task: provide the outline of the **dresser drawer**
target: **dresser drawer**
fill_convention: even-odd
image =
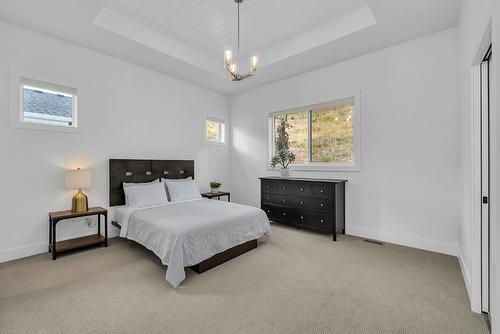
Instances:
[[[293,222],[293,218],[292,211],[290,208],[281,207],[276,205],[262,204],[261,208],[265,211],[269,219],[282,222],[289,223]]]
[[[261,186],[262,192],[275,192],[276,184],[276,183],[272,181],[262,180],[261,182]]]
[[[277,193],[286,194],[291,194],[293,189],[293,183],[287,182],[279,182],[275,184]]]
[[[309,227],[315,229],[329,232],[333,232],[333,216],[328,214],[316,213],[303,210],[299,210],[295,209],[294,212],[294,218],[299,226]]]
[[[283,205],[292,205],[293,201],[293,199],[288,196],[284,194],[267,193],[263,193],[262,192],[261,197],[262,202],[270,203],[274,204]]]
[[[300,197],[295,197],[291,202],[293,207],[297,208],[302,209],[317,211],[328,213],[333,213],[333,199],[328,199]]]
[[[312,192],[312,185],[308,183],[285,182],[281,182],[276,184],[276,192],[286,194],[297,196],[311,196]]]
[[[291,193],[296,196],[311,196],[312,194],[312,185],[309,183],[294,183],[292,189],[291,188]]]
[[[314,184],[312,187],[312,192],[314,197],[323,198],[334,198],[334,192],[333,185],[324,183],[325,184]]]

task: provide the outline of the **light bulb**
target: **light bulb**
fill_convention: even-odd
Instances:
[[[224,55],[224,63],[226,67],[230,66],[232,62],[232,50],[230,46],[229,46],[225,48]]]
[[[258,67],[259,63],[259,59],[258,55],[254,54],[256,55],[251,56],[250,62],[251,70],[253,73],[257,72]]]
[[[236,74],[236,69],[237,67],[235,63],[231,63],[229,67],[229,68],[231,71],[232,72],[235,74]]]

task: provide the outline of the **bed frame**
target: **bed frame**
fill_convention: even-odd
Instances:
[[[125,197],[123,189],[123,182],[134,183],[148,182],[165,178],[177,179],[191,177],[194,179],[194,160],[149,160],[127,159],[109,159],[109,207],[125,205]],[[197,264],[188,268],[199,274],[217,266],[247,252],[257,247],[257,240],[255,239],[231,248]],[[122,228],[117,222],[112,221],[112,225]]]

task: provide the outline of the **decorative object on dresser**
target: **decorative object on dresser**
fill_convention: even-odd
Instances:
[[[230,202],[230,192],[216,191],[218,192],[214,192],[202,193],[202,197],[211,199],[216,198],[217,198],[219,201],[221,196],[227,196],[228,202]]]
[[[71,212],[75,213],[80,212],[86,212],[88,209],[88,199],[86,195],[82,192],[82,188],[89,188],[91,185],[91,173],[87,170],[81,170],[79,167],[75,170],[69,170],[65,172],[65,187],[68,189],[78,189],[77,194],[73,197],[72,202]]]
[[[298,228],[304,228],[326,233],[332,233],[334,242],[338,233],[345,234],[345,184],[348,180],[303,178],[261,177],[261,207],[267,214],[270,220],[294,226]]]
[[[101,207],[97,207],[91,208],[83,212],[73,212],[69,210],[49,213],[49,252],[52,252],[52,259],[56,260],[58,253],[65,252],[71,250],[97,245],[102,245],[106,247],[108,246],[107,227],[107,210]],[[78,218],[91,216],[97,215],[98,219],[97,223],[98,229],[97,234],[56,242],[56,231],[57,223],[63,220],[74,218]],[[105,234],[101,236],[101,215],[104,216],[104,228]]]
[[[220,187],[221,187],[221,183],[216,181],[213,181],[211,182],[210,183],[211,192],[213,193],[217,193]]]
[[[290,126],[285,116],[281,118],[281,119],[276,131],[275,145],[274,148],[275,151],[270,163],[273,169],[279,164],[283,167],[280,170],[280,175],[284,177],[289,176],[289,171],[288,166],[295,161],[296,158],[294,153],[290,151],[289,144],[289,138],[287,130]]]

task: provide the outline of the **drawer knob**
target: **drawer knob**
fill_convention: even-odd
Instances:
[[[286,214],[287,213],[283,212],[283,215],[286,216]]]
[[[286,189],[285,185],[284,187],[282,187],[283,190],[287,190]]]
[[[321,223],[325,222],[323,221],[325,220],[321,219]]]
[[[269,186],[268,184],[267,188],[271,188],[270,184]]]
[[[268,213],[270,213],[270,210],[267,210]]]
[[[305,189],[301,188],[300,191],[303,191]]]
[[[324,204],[322,203],[319,205],[322,207],[324,207]]]
[[[286,202],[288,200],[284,199],[283,198],[283,202]]]
[[[304,201],[301,201],[300,204],[304,204]]]
[[[324,190],[319,191],[322,193],[324,193]]]
[[[299,218],[304,219],[304,217],[302,216]]]
[[[267,199],[269,200],[270,198],[268,195]]]

